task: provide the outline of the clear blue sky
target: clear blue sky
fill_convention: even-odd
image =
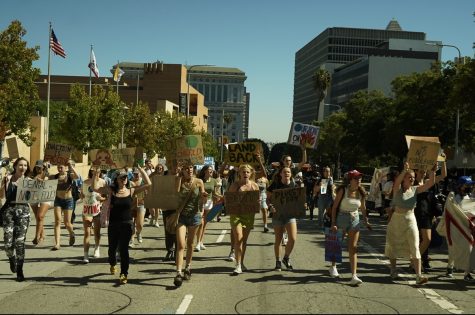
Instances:
[[[117,61],[150,62],[160,60],[166,63],[199,64],[210,64],[226,67],[237,67],[247,74],[245,85],[251,94],[250,122],[249,136],[273,142],[286,142],[291,123],[293,95],[294,61],[296,52],[307,43],[328,27],[347,27],[384,29],[393,17],[398,21],[403,30],[426,32],[428,40],[436,40],[459,47],[463,55],[473,57],[472,44],[475,40],[475,19],[472,15],[475,10],[475,2],[467,0],[448,1],[432,0],[401,0],[395,1],[373,0],[358,1],[276,0],[247,0],[235,1],[213,0],[190,1],[178,0],[144,0],[136,1],[102,0],[61,1],[3,0],[0,7],[0,29],[4,30],[14,18],[20,20],[27,31],[25,38],[29,47],[40,45],[40,59],[34,64],[43,74],[47,74],[48,40],[48,22],[52,22],[56,34],[67,53],[67,59],[52,56],[52,75],[89,75],[88,65],[90,45],[94,45],[94,50],[101,74],[110,76],[109,70]],[[453,59],[457,54],[456,49],[444,47],[441,60]]]

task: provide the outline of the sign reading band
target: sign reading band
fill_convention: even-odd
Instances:
[[[225,202],[226,212],[233,215],[239,215],[256,213],[260,213],[260,207],[259,198],[260,193],[257,189],[256,191],[249,191],[229,192],[225,192],[224,199],[225,197]]]
[[[53,180],[41,180],[33,179],[25,177],[18,180],[17,182],[17,186],[16,203],[37,203],[53,201],[55,200],[58,181],[57,179]]]
[[[295,188],[277,189],[272,192],[272,196],[271,200],[273,205],[276,210],[277,214],[280,215],[291,218],[300,218],[305,217],[305,213],[306,193],[304,187],[299,187]]]

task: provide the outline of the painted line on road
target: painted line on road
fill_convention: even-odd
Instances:
[[[435,291],[431,289],[419,288],[418,291],[426,298],[434,303],[444,310],[448,311],[449,313],[456,314],[461,314],[464,312],[440,295]],[[383,258],[387,257],[380,253],[370,245],[366,242],[359,240],[365,250],[372,256],[385,265],[391,265],[388,259]],[[409,280],[406,282],[410,285],[415,285],[417,281]],[[404,273],[402,274],[409,275]]]
[[[217,243],[221,243],[224,239],[225,236],[227,232],[227,230],[222,230],[222,231],[216,242]]]
[[[182,301],[180,305],[175,314],[185,314],[193,298],[193,295],[189,294],[187,296],[186,294]]]

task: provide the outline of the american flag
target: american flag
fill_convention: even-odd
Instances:
[[[51,49],[55,54],[60,56],[64,58],[66,58],[66,54],[61,44],[58,40],[53,30],[54,29],[51,29],[51,33],[50,42]]]

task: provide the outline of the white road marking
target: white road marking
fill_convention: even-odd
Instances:
[[[222,231],[216,242],[219,243],[221,243],[223,240],[227,232],[227,230],[222,230]]]
[[[185,314],[193,298],[193,295],[189,294],[187,296],[186,294],[182,301],[175,314]]]
[[[426,298],[434,303],[444,310],[448,311],[449,313],[456,314],[461,314],[464,312],[440,295],[435,291],[431,289],[423,288],[419,288],[418,291]],[[370,245],[365,242],[360,240],[360,242],[367,252],[372,256],[385,265],[389,265],[390,264],[389,260],[385,259],[384,255],[379,253]],[[410,285],[415,285],[417,281],[409,280],[406,282]]]

